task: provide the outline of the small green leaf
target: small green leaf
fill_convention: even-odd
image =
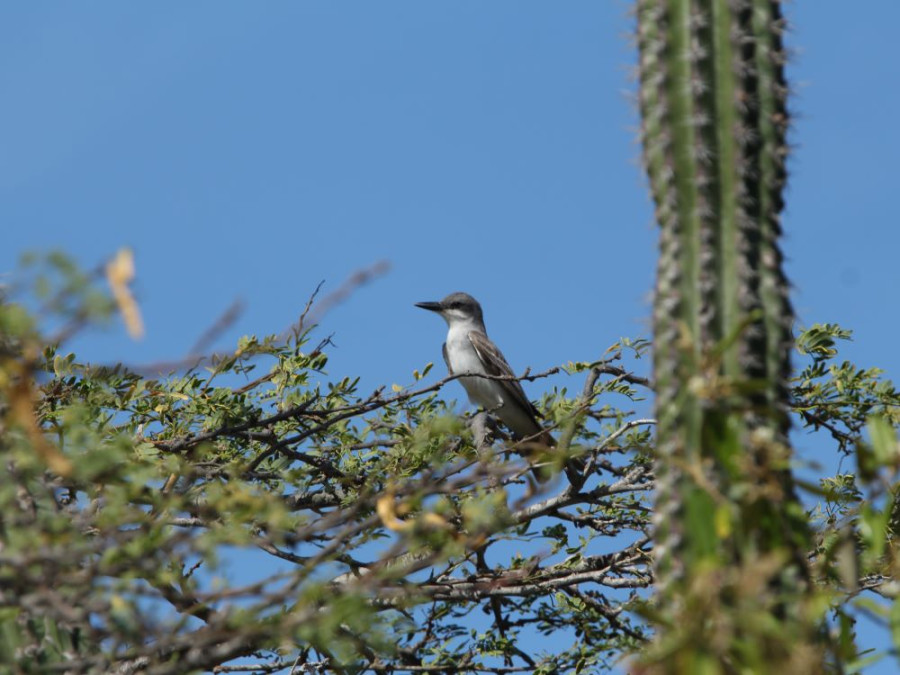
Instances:
[[[880,465],[891,466],[896,465],[900,456],[895,429],[885,417],[878,415],[868,417],[867,428],[875,458]]]

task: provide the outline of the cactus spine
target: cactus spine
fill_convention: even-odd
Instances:
[[[656,570],[661,606],[675,612],[690,605],[689,585],[709,570],[742,570],[768,558],[782,561],[768,587],[803,589],[808,532],[802,509],[794,496],[787,462],[787,383],[790,372],[792,311],[778,243],[786,172],[787,87],[784,78],[783,23],[779,2],[770,0],[638,0],[639,89],[644,159],[661,231],[654,315],[659,454],[656,517]],[[785,621],[784,604],[774,603],[770,613]],[[698,662],[689,659],[669,668],[697,667]]]

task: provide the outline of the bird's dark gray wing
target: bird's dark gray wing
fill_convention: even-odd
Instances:
[[[541,458],[546,450],[555,446],[555,441],[550,433],[543,429],[537,419],[541,415],[527,397],[519,381],[512,379],[508,380],[497,380],[520,408],[529,415],[534,426],[534,434],[510,429],[513,433],[514,438],[519,434],[530,436],[536,436],[535,440],[529,443],[523,448],[525,456]],[[476,330],[468,332],[468,337],[480,360],[484,366],[487,374],[495,376],[515,377],[514,373],[500,351],[488,338],[485,333]],[[547,468],[533,465],[531,469],[538,482],[546,482],[550,477]],[[576,464],[569,478],[573,482],[581,478]],[[568,476],[571,472],[567,463],[566,470]]]
[[[515,377],[515,374],[497,347],[489,339],[486,334],[480,331],[474,330],[468,333],[468,337],[485,368],[487,374],[495,376]],[[526,395],[519,380],[497,380],[520,406],[534,417],[538,417],[539,413]]]
[[[442,348],[442,354],[449,374],[453,376],[453,372],[448,355],[447,347],[446,343],[443,343]]]

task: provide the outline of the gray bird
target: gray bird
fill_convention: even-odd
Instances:
[[[497,346],[488,338],[480,304],[470,295],[456,291],[438,302],[419,302],[416,306],[439,314],[448,324],[447,338],[443,346],[443,356],[451,375],[470,373],[482,375],[515,377],[514,373]],[[538,422],[538,412],[526,395],[519,381],[514,379],[504,380],[462,376],[459,380],[473,403],[496,415],[510,431],[516,440],[526,439],[523,448],[535,451],[555,446],[554,438]],[[535,477],[543,481],[550,476],[534,468]]]

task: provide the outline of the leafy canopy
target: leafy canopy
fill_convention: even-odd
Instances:
[[[7,477],[0,484],[0,660],[27,672],[121,672],[178,673],[204,670],[269,672],[303,666],[307,672],[593,672],[644,645],[654,616],[642,590],[650,587],[648,495],[652,488],[653,420],[639,415],[651,391],[648,379],[632,371],[649,347],[645,341],[622,340],[589,363],[571,363],[523,379],[555,378],[539,405],[560,446],[541,460],[557,478],[543,485],[532,481],[527,464],[486,414],[460,417],[443,389],[453,378],[426,382],[431,363],[413,373],[411,386],[362,394],[356,376],[330,378],[326,372],[330,343],[303,320],[285,336],[244,337],[233,350],[161,375],[121,364],[84,364],[65,346],[83,327],[107,323],[117,310],[128,312],[127,275],[79,271],[64,255],[28,261],[0,307],[0,445]],[[854,615],[874,612],[895,628],[897,611],[880,595],[894,572],[895,493],[900,393],[876,371],[837,362],[837,343],[850,334],[834,325],[810,327],[797,341],[806,364],[794,381],[795,413],[803,425],[818,430],[822,453],[856,454],[858,467],[809,482],[807,500],[816,525],[818,568],[826,605],[834,611],[845,663],[858,661],[853,635]],[[567,456],[586,459],[585,479],[572,483],[561,470]]]

